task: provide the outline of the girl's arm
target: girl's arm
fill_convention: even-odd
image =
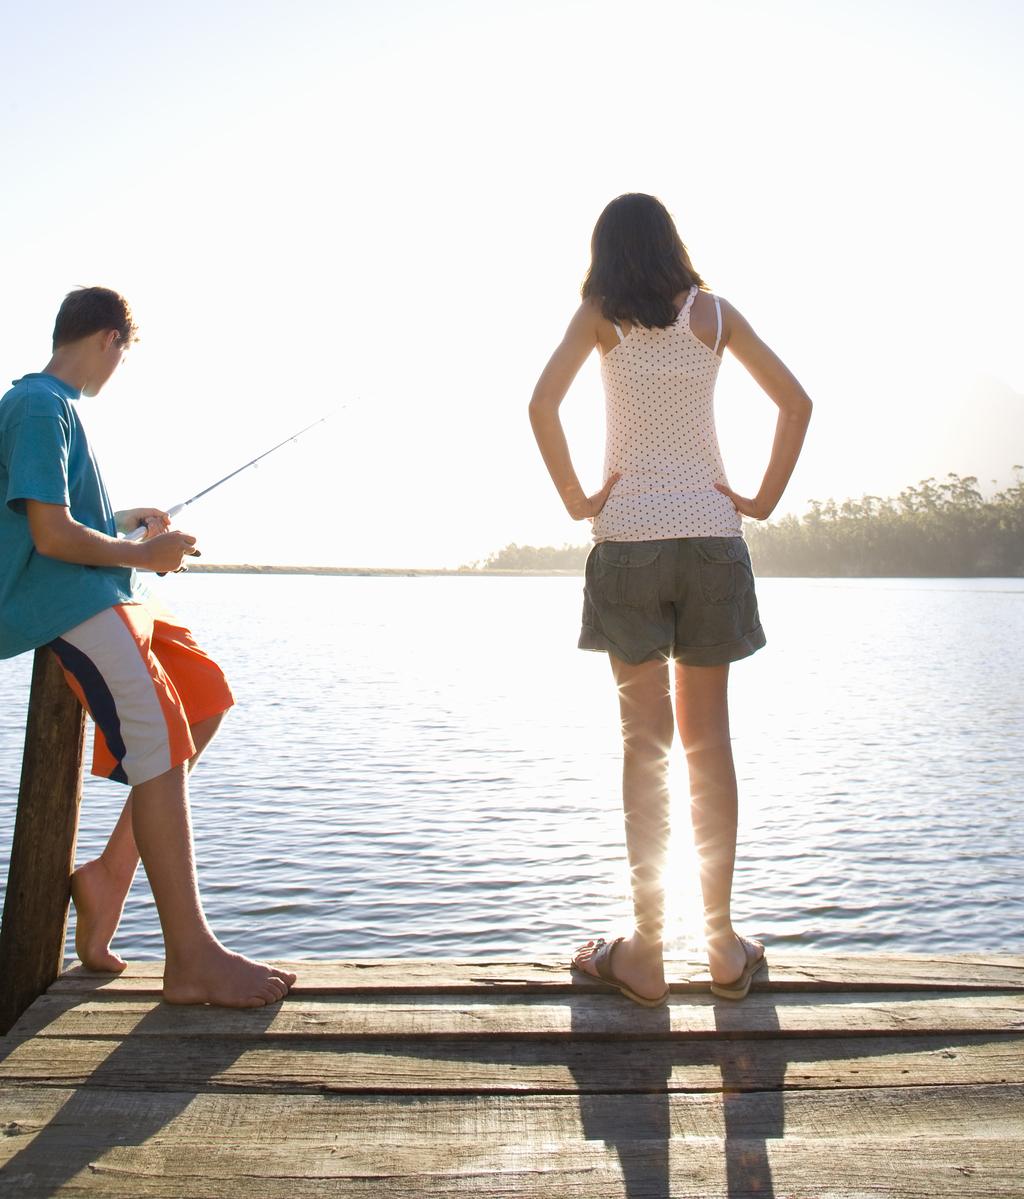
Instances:
[[[782,497],[800,453],[813,406],[812,402],[794,375],[768,346],[760,339],[746,320],[734,307],[723,300],[725,343],[780,410],[769,463],[757,495],[752,498],[740,496],[725,485],[716,483],[715,488],[731,498],[740,514],[759,520],[767,519]]]
[[[597,343],[598,312],[589,301],[583,301],[569,325],[562,341],[549,360],[536,385],[529,407],[531,425],[547,469],[570,516],[577,520],[592,518],[600,512],[620,474],[612,474],[598,493],[589,497],[585,495],[572,464],[563,428],[559,416],[559,407],[579,370]]]

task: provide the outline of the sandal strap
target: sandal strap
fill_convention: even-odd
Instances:
[[[624,938],[618,935],[612,942],[607,942],[602,937],[599,947],[592,957],[591,960],[599,977],[606,981],[617,985],[620,981],[614,973],[611,966],[611,958],[615,948]]]

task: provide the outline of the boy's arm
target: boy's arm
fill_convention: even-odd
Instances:
[[[129,542],[110,537],[75,521],[66,506],[25,499],[25,509],[31,535],[37,551],[44,556],[82,565],[99,566],[133,567],[162,572],[176,572],[186,555],[196,555],[194,537],[178,531],[166,532],[139,542]]]

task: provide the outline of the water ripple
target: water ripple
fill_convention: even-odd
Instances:
[[[626,926],[630,912],[621,825],[618,708],[604,657],[576,651],[580,587],[577,579],[186,577],[165,582],[165,593],[229,673],[238,703],[193,778],[193,810],[201,884],[210,921],[224,940],[243,951],[281,957],[474,956],[563,953],[585,936]],[[731,670],[731,728],[742,802],[733,909],[743,930],[776,945],[834,950],[1021,951],[1024,763],[1019,745],[1024,719],[1024,580],[762,580],[757,585],[769,646]],[[689,830],[685,764],[677,745],[672,771],[676,832],[670,870],[672,947],[696,949],[700,927],[699,891]],[[9,852],[31,661],[0,662],[0,698],[10,718],[0,732],[0,854]],[[124,799],[123,788],[90,778],[83,804],[78,860],[96,854]],[[162,955],[156,911],[141,875],[127,906],[118,946],[133,958]],[[430,636],[397,638],[412,614]]]

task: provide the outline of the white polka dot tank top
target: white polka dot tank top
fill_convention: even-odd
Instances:
[[[690,311],[698,289],[694,284],[675,322],[667,328],[646,328],[633,322],[630,332],[602,358],[601,373],[606,399],[607,433],[604,477],[618,470],[622,475],[593,524],[594,540],[636,541],[695,536],[732,536],[742,534],[742,519],[731,500],[711,485],[716,482],[727,483],[714,423],[713,392],[721,361],[717,351],[721,336],[721,311],[717,296],[718,332],[714,350],[701,341],[690,328]]]

